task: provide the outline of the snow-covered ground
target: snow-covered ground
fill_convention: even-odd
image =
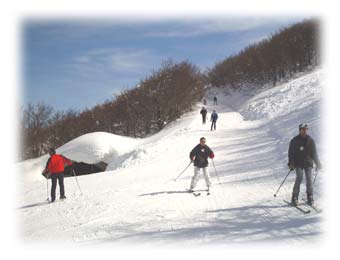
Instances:
[[[20,237],[25,241],[49,241],[76,242],[80,244],[100,244],[108,242],[118,245],[133,245],[170,247],[248,244],[253,243],[273,242],[277,244],[301,244],[319,241],[323,233],[323,212],[305,215],[283,203],[283,199],[290,200],[295,173],[290,175],[275,199],[273,195],[287,173],[287,152],[290,139],[298,133],[298,123],[305,122],[311,126],[309,132],[316,142],[322,162],[323,148],[321,137],[321,106],[323,82],[323,69],[318,69],[286,83],[249,97],[239,93],[225,97],[221,91],[215,90],[218,95],[218,105],[213,106],[209,95],[207,109],[210,113],[215,108],[219,115],[216,131],[210,131],[210,124],[203,125],[199,113],[202,104],[197,104],[196,109],[169,125],[161,132],[151,137],[137,140],[105,133],[93,133],[82,136],[60,147],[57,151],[75,160],[81,160],[90,163],[103,160],[109,163],[108,172],[77,177],[83,193],[81,196],[75,178],[65,178],[65,184],[67,200],[46,205],[46,180],[39,175],[49,157],[45,156],[17,164],[18,182],[20,186],[17,197],[17,212],[20,222]],[[174,179],[189,163],[189,153],[202,136],[206,137],[208,146],[216,153],[214,161],[220,180],[220,185],[210,160],[209,170],[214,184],[210,197],[203,194],[197,197],[187,193],[193,173],[192,165],[175,183]],[[323,175],[319,174],[315,189],[315,199],[321,206]],[[205,189],[204,180],[200,179],[197,189]],[[301,190],[301,197],[305,197],[305,185]]]

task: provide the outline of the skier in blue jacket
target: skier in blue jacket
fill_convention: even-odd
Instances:
[[[211,113],[211,117],[210,121],[212,122],[211,127],[211,132],[213,129],[213,127],[215,131],[216,129],[216,122],[218,118],[218,115],[214,109],[212,115]]]

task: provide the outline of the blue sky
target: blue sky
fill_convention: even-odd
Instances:
[[[230,55],[235,54],[249,44],[259,41],[278,31],[282,27],[302,20],[306,17],[217,17],[187,18],[153,19],[91,19],[25,20],[22,24],[22,60],[21,67],[23,83],[22,92],[22,104],[42,102],[51,106],[58,110],[66,110],[70,108],[78,110],[90,108],[111,98],[122,90],[128,88],[133,88],[141,80],[160,67],[163,60],[171,59],[176,62],[187,60],[200,67],[203,71]]]

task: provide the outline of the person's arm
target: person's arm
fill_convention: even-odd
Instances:
[[[64,163],[68,165],[72,165],[73,163],[73,161],[65,157],[66,156],[61,155],[62,158]]]
[[[294,168],[294,140],[293,138],[290,142],[289,148],[288,151],[288,166],[290,170],[293,170]]]
[[[47,161],[45,167],[43,171],[45,173],[49,173],[49,169],[47,168],[49,168],[49,164],[51,159],[51,156]]]
[[[209,156],[208,154],[209,158],[213,159],[214,157],[215,156],[213,151],[212,151],[210,147],[208,147],[208,152]]]
[[[320,169],[322,168],[317,152],[316,146],[314,140],[311,140],[312,150],[312,159],[313,159],[315,163],[317,168]]]
[[[195,146],[190,153],[190,155],[189,156],[191,161],[195,160],[196,150],[197,150],[197,146]]]

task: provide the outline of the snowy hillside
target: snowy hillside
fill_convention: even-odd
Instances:
[[[79,191],[75,178],[65,178],[65,184],[67,200],[46,205],[46,180],[40,175],[48,156],[17,164],[18,181],[22,184],[17,197],[17,212],[19,216],[21,235],[24,241],[50,241],[77,242],[83,244],[93,244],[108,242],[119,244],[159,245],[169,247],[207,245],[228,245],[235,243],[272,241],[281,244],[292,244],[317,241],[322,233],[322,214],[312,211],[308,216],[285,204],[283,200],[290,200],[294,177],[293,172],[275,199],[273,195],[287,173],[287,152],[290,139],[298,133],[298,124],[303,121],[310,125],[310,133],[318,146],[321,162],[323,149],[320,135],[323,70],[319,69],[247,99],[239,93],[231,96],[218,95],[219,104],[214,107],[208,95],[208,117],[214,108],[219,114],[217,130],[212,132],[209,124],[203,125],[199,113],[202,104],[197,104],[196,108],[152,137],[136,140],[104,133],[93,133],[82,136],[60,147],[57,151],[75,160],[81,160],[89,163],[104,160],[109,164],[107,172],[77,177],[83,193]],[[187,193],[193,173],[192,165],[175,183],[174,179],[189,163],[189,153],[202,136],[206,137],[208,146],[215,152],[214,161],[221,184],[219,183],[211,160],[208,168],[214,185],[210,196],[203,192],[197,197]],[[321,204],[322,173],[315,185],[315,200]],[[197,188],[201,190],[205,189],[204,179],[200,179]],[[305,184],[301,188],[301,197],[305,197]]]

